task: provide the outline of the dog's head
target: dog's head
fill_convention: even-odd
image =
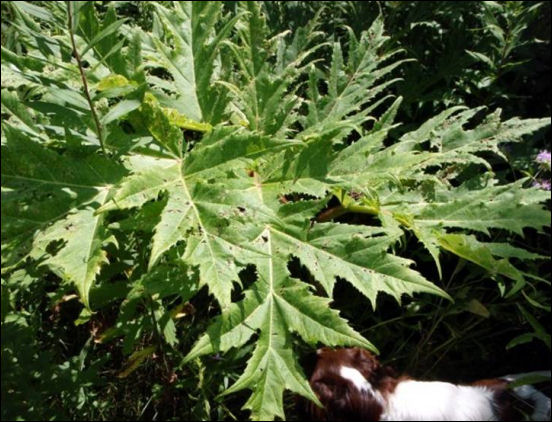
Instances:
[[[382,366],[376,356],[367,350],[356,348],[341,348],[337,349],[325,348],[317,350],[317,362],[310,380],[311,386],[324,406],[323,410],[312,403],[309,406],[308,412],[313,420],[379,420],[384,408],[384,396],[380,390],[384,384],[384,380],[391,376],[390,370]]]

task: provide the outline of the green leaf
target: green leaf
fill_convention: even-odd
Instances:
[[[9,90],[2,89],[1,94],[1,98],[2,110],[8,110],[11,114],[17,118],[24,128],[35,134],[39,134],[36,132],[38,131],[34,121],[34,117],[31,111],[25,105],[21,104],[20,100],[13,94]]]
[[[508,342],[508,343],[505,347],[506,351],[521,344],[524,344],[530,342],[535,338],[537,338],[536,334],[532,333],[525,333],[518,336],[517,336]]]
[[[180,157],[182,153],[183,136],[179,128],[171,122],[156,98],[151,93],[146,93],[140,108],[140,113],[144,120],[145,125],[159,144],[167,149],[176,157]]]
[[[171,123],[181,128],[194,131],[201,132],[208,132],[212,130],[212,126],[208,123],[202,123],[189,119],[183,115],[179,113],[176,109],[165,108],[164,110]]]
[[[10,3],[2,52],[2,272],[8,275],[11,301],[27,286],[11,274],[15,269],[49,281],[53,272],[64,281],[53,294],[60,297],[75,287],[86,306],[80,321],[95,324],[101,310],[120,308],[115,323],[96,340],[102,342],[122,335],[121,351],[128,356],[155,338],[176,347],[183,328],[189,338],[207,327],[185,358],[186,364],[204,354],[226,352],[249,362],[225,394],[247,389],[252,392],[245,406],[256,419],[284,418],[286,389],[319,404],[299,363],[300,349],[321,345],[375,348],[331,307],[336,281],[349,283],[375,307],[381,293],[400,301],[406,295],[430,294],[450,299],[449,295],[414,267],[433,257],[441,276],[440,255],[444,249],[480,267],[496,278],[502,293],[509,297],[520,291],[535,312],[546,311],[548,302],[530,282],[549,283],[535,274],[515,268],[519,261],[543,258],[521,247],[518,237],[529,227],[541,232],[549,225],[548,192],[528,187],[529,179],[503,184],[493,171],[497,159],[505,159],[500,145],[518,141],[549,124],[550,119],[501,119],[500,110],[442,106],[462,103],[462,88],[473,90],[496,77],[471,69],[471,83],[445,68],[470,63],[466,53],[456,61],[454,43],[448,46],[442,73],[407,79],[401,88],[404,99],[391,90],[406,53],[392,47],[380,16],[364,32],[344,26],[330,39],[316,18],[350,6],[289,6],[293,25],[302,20],[301,10],[317,11],[315,18],[296,30],[277,31],[272,11],[287,7],[287,3],[155,2],[143,9],[153,14],[136,17],[148,31],[131,21],[118,21],[117,12],[128,13],[125,2],[100,7],[92,2],[71,3],[77,50],[85,53],[85,75],[110,148],[108,156],[98,146],[95,117],[91,115],[67,29],[67,6],[61,3]],[[521,34],[529,22],[512,6],[519,19],[510,28],[512,42],[505,46],[492,40],[489,51],[509,53],[522,42]],[[197,301],[206,305],[191,321],[174,322],[179,311],[205,289],[215,298]],[[532,331],[508,345],[537,338],[549,345],[550,338],[536,317],[520,309]],[[445,109],[413,129],[401,128],[394,118],[405,113],[415,119],[433,108]],[[120,376],[130,375],[152,352],[147,350],[133,354]],[[468,298],[455,309],[489,316],[482,304]],[[198,406],[211,400],[202,372],[219,364],[201,366]],[[412,28],[432,33],[445,27],[426,20]],[[492,33],[504,32],[491,12],[485,18]],[[409,250],[411,233],[422,243],[418,251]],[[484,4],[482,9],[509,11],[511,6]],[[499,235],[505,231],[517,235],[510,244]],[[217,303],[221,311],[208,323],[203,317],[215,314]],[[455,37],[463,53],[465,38]],[[505,72],[517,63],[504,62]],[[514,280],[507,290],[504,278]]]
[[[489,318],[490,314],[488,308],[484,306],[481,302],[476,299],[471,299],[466,305],[465,309],[470,312],[480,316],[484,318]]]
[[[80,53],[83,57],[91,49],[95,47],[98,43],[106,38],[110,37],[118,31],[121,26],[125,23],[125,20],[118,20],[108,25],[99,32],[86,44],[86,48]]]
[[[16,6],[29,15],[45,21],[50,23],[54,23],[54,17],[51,12],[47,9],[36,5],[32,3],[24,1],[20,1]]]
[[[197,2],[188,1],[166,4],[155,3],[156,15],[159,25],[149,39],[152,46],[151,57],[157,66],[163,66],[171,75],[175,83],[170,85],[176,94],[171,105],[187,118],[195,121],[216,124],[222,120],[228,100],[223,86],[212,83],[219,77],[220,62],[219,51],[221,42],[229,33],[238,17],[228,20],[217,30],[218,25],[222,18],[222,4],[215,2]]]
[[[255,219],[256,210],[248,210],[252,192],[240,192],[241,188],[251,186],[240,184],[235,188],[218,184],[206,185],[200,177],[215,177],[240,168],[242,176],[246,176],[246,166],[253,158],[269,152],[302,145],[295,142],[274,139],[222,128],[212,132],[203,139],[201,146],[194,150],[181,162],[177,160],[159,160],[123,181],[111,201],[98,210],[102,212],[112,209],[122,209],[140,206],[149,200],[156,199],[162,191],[168,192],[168,201],[161,213],[159,222],[155,228],[149,264],[150,269],[158,262],[162,254],[181,241],[186,241],[186,249],[182,259],[192,265],[199,265],[201,285],[207,284],[223,308],[229,306],[232,283],[238,281],[238,266],[234,261],[240,261],[247,252],[235,241],[243,236],[236,231],[242,230],[243,219]]]
[[[99,81],[96,87],[97,91],[103,91],[112,89],[117,88],[121,88],[131,86],[136,86],[136,83],[134,83],[122,75],[113,74],[106,77]]]
[[[492,69],[496,68],[491,58],[482,53],[468,50],[465,50],[471,57],[478,61],[480,61],[488,65],[491,69]]]
[[[317,341],[338,345],[357,345],[374,350],[373,346],[353,331],[327,307],[327,300],[314,296],[306,284],[290,278],[286,266],[290,256],[297,255],[330,294],[336,276],[343,277],[375,303],[376,294],[381,290],[399,299],[402,294],[425,290],[448,298],[447,294],[408,268],[408,261],[386,255],[385,251],[396,238],[382,237],[369,238],[377,232],[368,230],[364,233],[355,227],[345,225],[319,224],[305,233],[310,224],[308,218],[313,209],[320,209],[319,202],[303,202],[282,207],[277,215],[266,215],[265,229],[249,244],[257,254],[248,258],[256,265],[258,280],[246,293],[243,301],[233,305],[217,319],[184,360],[189,361],[200,355],[243,345],[258,331],[259,335],[256,347],[244,373],[225,394],[248,388],[254,392],[244,407],[251,410],[253,419],[272,419],[275,415],[284,418],[282,400],[283,389],[289,389],[312,400],[317,401],[291,354],[289,332],[295,332],[312,345]]]
[[[528,189],[522,189],[525,179],[508,185],[485,187],[481,189],[472,189],[467,186],[439,192],[433,202],[422,201],[409,207],[410,212],[414,213],[415,224],[425,227],[454,227],[468,229],[488,234],[490,228],[501,228],[522,235],[524,227],[532,227],[538,230],[549,224],[549,213],[539,206],[529,206],[545,201],[549,193],[534,188]]]
[[[101,124],[106,125],[126,115],[132,111],[137,109],[141,106],[141,102],[137,100],[123,100],[110,109],[101,119]]]
[[[297,333],[306,341],[313,344],[317,341],[339,345],[356,345],[374,350],[372,345],[355,332],[328,307],[328,300],[314,296],[309,290],[309,286],[297,280],[291,279],[287,271],[287,259],[282,260],[275,251],[279,246],[279,241],[273,232],[267,229],[254,240],[252,245],[259,253],[259,258],[254,259],[260,279],[247,291],[243,301],[233,305],[215,321],[186,357],[185,362],[189,361],[200,355],[218,350],[225,351],[232,347],[241,347],[258,329],[259,333],[254,352],[244,372],[232,387],[224,393],[228,394],[246,388],[253,390],[253,394],[244,407],[252,410],[252,418],[263,420],[273,419],[274,415],[284,418],[282,398],[284,389],[288,389],[309,399],[318,402],[307,382],[290,347],[292,331]]]
[[[104,245],[114,240],[103,225],[104,217],[94,215],[95,210],[106,201],[109,183],[117,181],[125,172],[121,167],[94,154],[76,160],[70,153],[62,155],[29,140],[23,133],[11,128],[5,128],[10,140],[7,144],[2,146],[2,219],[3,259],[13,263],[30,252],[32,257],[47,265],[63,280],[76,285],[84,304],[88,306],[88,293],[100,269],[107,261]],[[60,240],[57,251],[50,251],[50,243]],[[33,234],[38,230],[37,234],[33,242]]]
[[[524,385],[528,385],[542,383],[547,382],[545,383],[550,383],[551,375],[550,371],[535,371],[531,372],[522,374],[516,374],[516,379],[508,384],[509,389],[514,388]]]
[[[439,236],[439,243],[442,248],[452,252],[461,257],[475,263],[489,271],[492,276],[499,274],[514,280],[523,284],[524,280],[522,273],[519,271],[505,259],[495,260],[492,255],[491,250],[482,242],[477,241],[474,236],[455,234],[446,234]]]
[[[140,365],[150,356],[155,352],[156,348],[155,346],[150,346],[135,352],[129,357],[127,363],[126,361],[125,368],[116,376],[122,379],[127,377],[136,370],[137,370]]]
[[[369,114],[380,102],[375,100],[384,89],[399,79],[392,79],[381,82],[379,81],[407,60],[395,60],[387,66],[381,66],[382,63],[398,54],[401,50],[391,50],[387,48],[388,37],[383,34],[383,22],[381,18],[376,18],[368,30],[363,32],[358,40],[353,31],[348,27],[349,43],[348,61],[344,62],[341,44],[337,42],[333,44],[331,64],[329,70],[324,79],[328,81],[327,94],[322,96],[318,87],[319,81],[318,71],[311,71],[309,83],[310,87],[308,103],[309,112],[306,118],[306,128],[300,135],[306,138],[330,134],[338,141],[354,130],[362,134],[361,125],[369,120],[373,119]],[[393,116],[395,112],[390,112],[389,117]]]
[[[245,125],[252,130],[277,136],[283,136],[291,133],[290,127],[298,120],[297,109],[301,104],[301,99],[295,94],[299,86],[299,79],[305,71],[313,52],[322,46],[313,43],[320,33],[310,26],[301,29],[289,40],[287,30],[270,38],[264,15],[260,5],[254,2],[245,2],[240,6],[246,18],[237,27],[238,41],[225,43],[233,54],[239,68],[238,76],[231,82],[221,82],[233,95],[233,106]]]
[[[336,276],[348,281],[371,301],[375,309],[378,291],[388,293],[400,302],[402,294],[411,294],[415,292],[427,292],[451,299],[445,292],[409,268],[410,261],[387,254],[388,248],[398,240],[399,233],[377,228],[360,228],[343,224],[326,223],[315,225],[308,233],[306,239],[297,239],[290,230],[275,231],[276,238],[286,245],[291,254],[298,256],[331,297]]]
[[[32,257],[39,260],[43,260],[43,264],[48,265],[53,272],[66,282],[74,284],[77,288],[85,306],[89,308],[89,292],[102,266],[109,262],[104,247],[109,243],[116,243],[116,239],[106,231],[103,225],[103,214],[94,216],[95,208],[91,206],[87,206],[69,214],[66,218],[59,220],[38,235],[34,240]],[[48,245],[60,239],[64,242],[60,250],[54,255],[49,256]],[[93,203],[103,204],[108,193],[104,191],[92,198]]]

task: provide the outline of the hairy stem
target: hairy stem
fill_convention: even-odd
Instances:
[[[97,135],[100,143],[101,148],[104,154],[106,153],[103,136],[103,131],[91,98],[89,93],[87,81],[84,71],[81,59],[77,49],[74,37],[73,21],[72,16],[72,8],[71,1],[67,2],[68,21],[68,25],[73,51],[74,57],[76,58],[84,89],[85,95],[91,111],[96,128]]]

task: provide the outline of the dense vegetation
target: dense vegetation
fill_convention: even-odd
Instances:
[[[381,353],[382,360],[416,376],[445,378],[456,381],[550,368],[550,335],[544,321],[550,315],[550,149],[547,144],[550,120],[550,3],[528,2],[2,2],[2,302],[2,419],[297,419],[294,394],[316,400],[308,384],[309,356],[320,346],[358,345]]]

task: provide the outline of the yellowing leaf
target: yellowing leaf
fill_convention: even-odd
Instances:
[[[122,75],[117,74],[113,74],[99,81],[96,88],[100,91],[103,91],[116,88],[123,88],[131,86],[137,86],[136,82],[130,81]]]
[[[131,374],[149,357],[155,352],[156,348],[155,346],[150,346],[146,348],[135,352],[131,354],[125,365],[125,369],[117,374],[117,378],[123,379],[127,377]]]

